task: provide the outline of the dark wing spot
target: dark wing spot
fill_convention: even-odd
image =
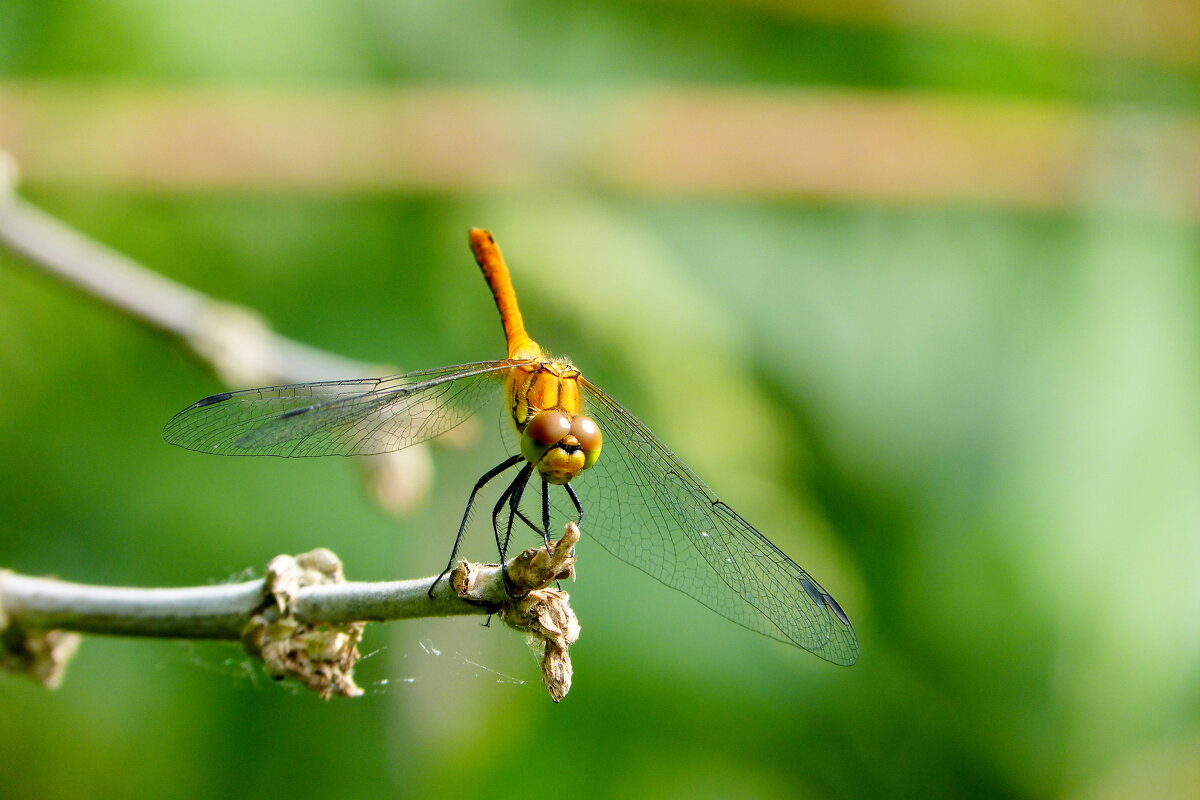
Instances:
[[[852,625],[844,611],[833,597],[824,591],[805,575],[801,579],[801,583],[806,592],[817,606],[824,606],[834,613],[841,622],[848,627]]]
[[[844,625],[850,628],[851,624],[850,621],[844,611],[833,597],[826,593],[824,597],[827,606],[831,609]]]
[[[308,406],[290,410],[279,415],[276,419],[281,420],[289,419],[312,410],[313,406]]]
[[[818,607],[826,605],[826,599],[828,596],[810,579],[806,576],[801,576],[801,585],[809,596]]]
[[[193,404],[193,408],[198,408],[211,405],[228,400],[233,396],[230,392],[224,392],[201,399]]]

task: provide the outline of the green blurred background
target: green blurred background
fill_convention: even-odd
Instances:
[[[260,310],[282,333],[357,359],[416,369],[503,355],[496,313],[465,245],[468,226],[490,227],[508,254],[532,336],[575,361],[669,442],[712,486],[835,593],[857,625],[864,655],[848,670],[742,630],[585,543],[572,599],[583,624],[573,693],[554,707],[539,684],[536,663],[519,637],[469,618],[373,626],[358,674],[367,696],[329,702],[262,678],[234,645],[88,638],[56,693],[11,676],[0,680],[0,798],[488,795],[598,797],[1200,797],[1200,237],[1200,6],[1171,0],[1035,3],[629,2],[51,2],[0,0],[0,143],[23,168],[22,195],[84,232],[190,286]],[[0,565],[103,584],[184,585],[233,580],[279,553],[331,547],[356,579],[416,577],[440,568],[469,486],[499,452],[490,416],[473,447],[435,449],[431,493],[401,520],[374,506],[352,461],[208,458],[164,445],[158,430],[178,408],[225,387],[184,349],[0,251]],[[488,558],[487,537],[474,537],[470,555]]]

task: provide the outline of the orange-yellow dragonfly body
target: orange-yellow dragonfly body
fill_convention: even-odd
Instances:
[[[451,430],[500,393],[520,442],[518,452],[484,474],[472,489],[450,560],[454,564],[478,493],[495,477],[513,468],[518,471],[493,508],[492,524],[502,561],[517,521],[549,540],[552,516],[551,487],[562,487],[579,522],[587,512],[586,537],[598,541],[611,553],[747,628],[803,648],[833,663],[849,665],[857,661],[859,646],[851,623],[837,602],[811,576],[719,498],[675,454],[625,408],[585,378],[569,360],[549,356],[526,332],[507,265],[490,232],[474,228],[470,233],[471,248],[497,303],[508,345],[508,358],[369,379],[319,382],[222,393],[202,399],[177,414],[163,430],[166,441],[196,451],[228,455],[271,455],[287,457],[374,454],[402,449]],[[536,522],[524,511],[525,492],[536,472],[540,486],[540,520]]]
[[[509,271],[500,250],[490,233],[481,229],[471,229],[470,235],[471,248],[496,301],[508,344],[509,360],[515,365],[507,376],[505,393],[514,425],[521,436],[522,456],[552,484],[565,485],[597,461],[602,445],[602,434],[594,421],[582,414],[583,401],[579,386],[580,372],[568,360],[551,358],[526,332]]]

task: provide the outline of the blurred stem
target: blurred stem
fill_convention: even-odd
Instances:
[[[134,260],[83,235],[13,193],[0,191],[0,242],[24,256],[34,266],[143,323],[180,337],[227,382],[256,384],[298,382],[369,375],[388,370],[346,358],[291,340],[272,331],[257,313],[248,308],[216,300],[200,292],[166,278]]]

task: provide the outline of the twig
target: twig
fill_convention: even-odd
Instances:
[[[351,674],[365,622],[440,616],[498,614],[510,626],[534,636],[544,643],[543,674],[552,697],[557,703],[571,686],[569,648],[580,631],[565,593],[548,587],[556,580],[574,577],[572,549],[578,540],[578,528],[571,522],[562,540],[549,548],[528,549],[507,563],[507,589],[499,565],[461,563],[430,592],[435,577],[389,582],[345,582],[340,561],[331,551],[322,548],[295,557],[280,556],[272,560],[263,579],[233,584],[178,588],[138,588],[93,586],[0,571],[0,667],[28,674],[51,688],[61,681],[65,665],[78,645],[78,638],[67,632],[132,636],[240,640],[250,652],[261,657],[271,672],[303,681],[323,696],[360,694]]]
[[[61,629],[84,633],[152,637],[238,640],[251,616],[269,594],[264,578],[241,583],[179,588],[140,588],[87,585],[0,571],[0,605],[10,624],[37,630]],[[432,577],[392,582],[355,582],[307,586],[298,590],[291,606],[297,618],[305,622],[383,621],[424,617],[487,614],[486,607],[468,603],[457,596],[448,580],[440,581],[431,598],[426,593],[436,578]],[[481,564],[480,568],[497,586],[498,567]]]

